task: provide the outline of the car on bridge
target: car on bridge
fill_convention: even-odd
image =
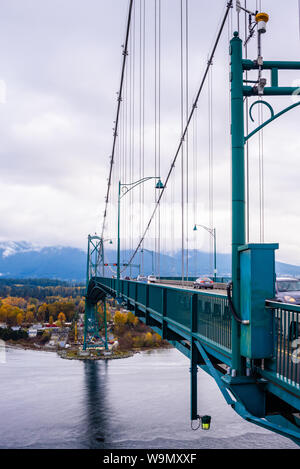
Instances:
[[[148,280],[146,276],[142,275],[138,275],[136,280],[140,282],[148,283],[147,282]]]
[[[150,275],[147,277],[148,283],[155,283],[157,280],[156,276],[152,275]]]
[[[194,283],[194,288],[206,288],[213,289],[213,284],[214,284],[213,280],[212,280],[208,277],[198,277]]]
[[[280,277],[276,279],[276,301],[298,305],[300,305],[300,280],[296,278],[290,277]]]
[[[292,277],[277,277],[275,285],[276,292],[275,301],[282,303],[296,305],[300,305],[300,280],[296,278]],[[291,341],[300,337],[300,313],[291,311],[289,312],[282,310],[277,312],[277,321],[279,330],[281,334],[287,336],[289,339]]]

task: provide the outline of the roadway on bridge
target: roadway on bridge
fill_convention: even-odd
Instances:
[[[173,284],[161,282],[155,282],[151,283],[154,285],[157,285],[169,287],[174,288],[178,288],[195,292],[199,292],[199,291],[208,293],[214,295],[222,295],[226,296],[226,290],[218,288],[210,289],[205,288],[195,289],[194,287],[180,284]]]

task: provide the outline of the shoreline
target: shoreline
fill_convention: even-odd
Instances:
[[[149,348],[142,348],[130,350],[120,351],[116,354],[107,356],[102,355],[74,356],[67,356],[68,352],[78,352],[79,349],[75,350],[69,349],[51,349],[47,347],[36,347],[32,344],[33,345],[28,345],[17,343],[10,343],[5,343],[5,347],[13,349],[30,350],[40,352],[45,352],[56,353],[60,358],[70,360],[78,360],[80,361],[89,360],[93,361],[98,360],[109,360],[116,359],[129,358],[133,356],[138,353],[154,351],[157,350],[173,348],[172,344],[158,347]]]

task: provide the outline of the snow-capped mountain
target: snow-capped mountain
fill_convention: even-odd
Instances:
[[[36,246],[30,243],[23,241],[19,242],[9,241],[7,242],[0,242],[0,249],[2,252],[2,257],[7,257],[14,254],[23,252],[32,251],[39,251],[43,248]]]
[[[73,281],[84,281],[86,272],[86,252],[77,248],[62,246],[42,247],[26,242],[0,242],[0,276],[14,278],[47,278]],[[211,274],[211,261],[209,253],[200,251],[191,250],[189,253],[189,276],[206,275]],[[160,253],[160,272],[161,276],[181,276],[181,252],[172,254]],[[222,276],[227,275],[230,271],[231,258],[230,254],[218,253],[217,260],[218,275]],[[292,275],[300,278],[300,267],[280,262],[276,262],[276,270],[278,275]],[[144,272],[147,276],[152,273],[152,257],[151,252],[145,252],[144,257]],[[106,262],[116,262],[116,252],[112,250],[106,252]],[[133,253],[130,251],[121,251],[121,262],[126,263]],[[107,266],[105,274],[111,277],[112,271]],[[138,274],[138,270],[133,268],[132,273],[133,277]],[[138,265],[139,259],[139,253],[133,262]],[[122,275],[130,275],[130,269],[129,269]]]
[[[28,278],[54,278],[68,280],[82,281],[85,277],[85,273],[86,255],[84,251],[76,248],[59,246],[47,247],[42,247],[26,242],[10,242],[0,242],[0,273],[1,277]]]

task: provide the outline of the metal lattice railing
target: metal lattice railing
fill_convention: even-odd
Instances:
[[[229,310],[228,300],[226,296],[209,294],[200,292],[198,295],[198,325],[197,330],[199,334],[230,350],[231,348],[231,314]]]
[[[290,385],[300,388],[300,306],[290,304],[286,304],[272,301],[267,301],[266,306],[274,311],[275,319],[275,369],[277,377]]]
[[[196,317],[197,317],[195,334],[196,332],[203,338],[227,350],[229,355],[231,352],[231,315],[229,309],[228,300],[226,296],[207,292],[187,290],[180,288],[148,284],[132,281],[120,280],[120,293],[122,297],[129,300],[133,303],[146,307],[149,312],[164,318],[164,320],[169,320],[180,327],[184,327],[186,331],[191,329],[192,307],[192,296],[196,302]],[[111,289],[116,291],[116,279],[100,278],[101,283]]]

